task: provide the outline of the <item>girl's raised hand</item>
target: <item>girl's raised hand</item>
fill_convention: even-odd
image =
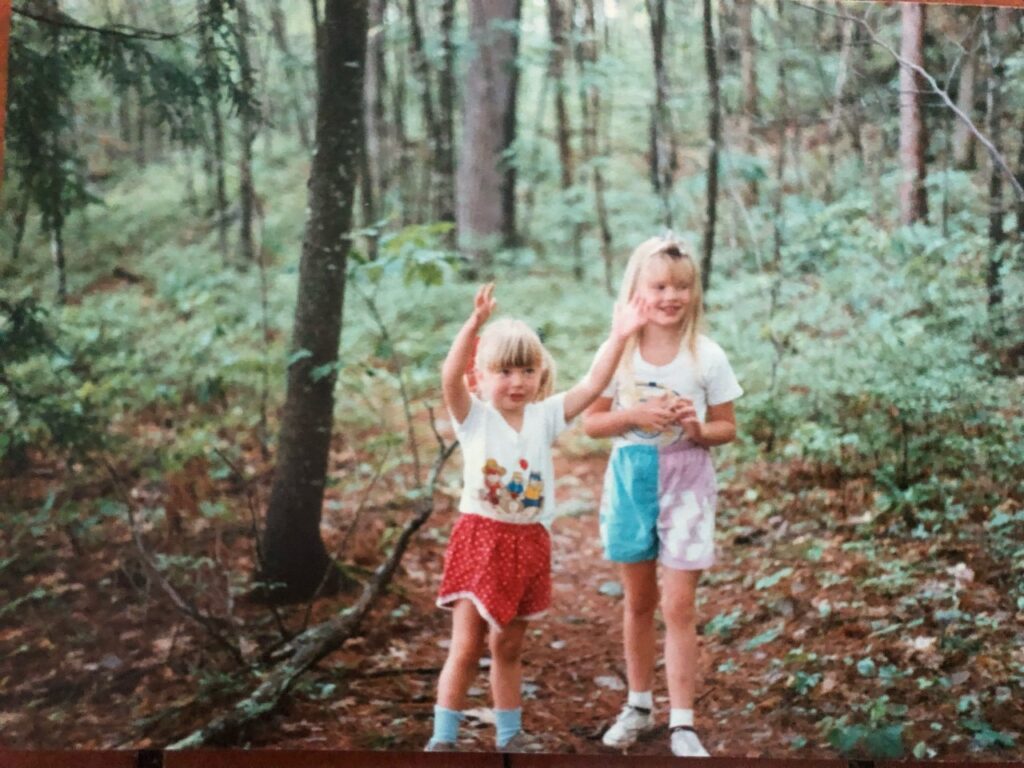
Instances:
[[[481,286],[477,292],[474,301],[474,310],[472,316],[473,320],[478,327],[483,325],[490,317],[497,305],[497,301],[493,297],[495,283],[489,283]]]
[[[613,334],[621,338],[626,338],[638,331],[648,322],[651,312],[651,305],[637,294],[626,304],[616,304],[613,316],[612,328]]]

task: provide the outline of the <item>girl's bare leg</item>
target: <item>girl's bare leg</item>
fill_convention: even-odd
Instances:
[[[628,682],[630,691],[644,692],[652,690],[656,648],[656,638],[654,616],[658,603],[657,567],[655,560],[620,564],[620,573],[625,594],[623,640]]]
[[[698,660],[696,589],[701,572],[665,569],[663,584],[662,612],[666,625],[665,660],[667,680],[672,709],[693,709],[696,689]]]
[[[500,630],[491,629],[490,636],[491,665],[490,678],[494,707],[497,711],[521,708],[522,653],[527,625],[527,621],[516,619]]]
[[[464,708],[466,693],[478,671],[478,663],[483,650],[488,626],[471,601],[463,599],[456,602],[453,612],[452,638],[447,658],[439,678],[437,702],[443,708],[460,711]]]

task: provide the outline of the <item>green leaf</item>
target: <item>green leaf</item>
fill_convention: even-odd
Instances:
[[[793,571],[793,567],[786,567],[769,576],[763,577],[755,583],[755,589],[760,590],[775,586],[779,581],[792,575]]]
[[[286,363],[286,367],[290,368],[294,364],[299,361],[307,358],[312,357],[312,352],[305,348],[301,348],[290,355]]]

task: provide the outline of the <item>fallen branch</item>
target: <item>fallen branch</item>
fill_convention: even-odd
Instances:
[[[432,514],[434,507],[434,490],[441,471],[458,443],[443,446],[435,462],[425,495],[417,501],[415,515],[405,526],[387,559],[378,567],[355,603],[329,620],[305,630],[284,647],[291,655],[265,675],[263,681],[249,696],[237,703],[233,709],[185,737],[169,745],[167,749],[184,749],[223,744],[229,741],[247,724],[274,711],[281,698],[302,674],[340,646],[355,634],[375,603],[385,592],[413,536]]]

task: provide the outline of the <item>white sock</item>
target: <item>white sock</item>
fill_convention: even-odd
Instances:
[[[630,690],[628,696],[628,706],[649,710],[653,710],[653,697],[651,691],[646,691],[640,692]]]
[[[693,709],[672,708],[670,712],[670,729],[682,726],[693,727],[694,721],[694,714]]]

